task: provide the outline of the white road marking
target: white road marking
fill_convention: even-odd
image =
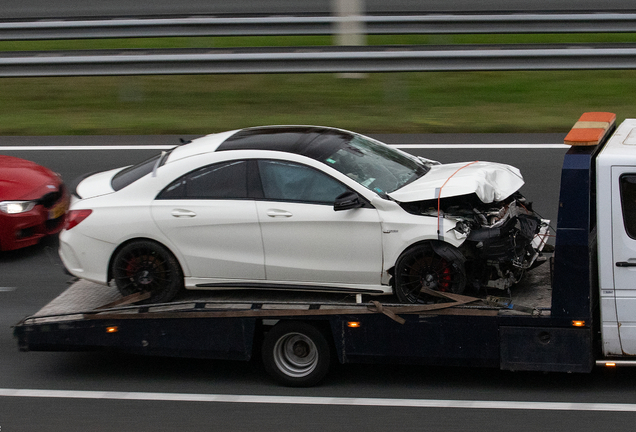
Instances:
[[[175,145],[124,145],[102,146],[91,146],[87,145],[85,146],[0,146],[0,151],[64,151],[87,150],[168,150],[177,146]]]
[[[18,288],[14,287],[0,287],[0,292],[11,292],[16,290]]]
[[[392,147],[404,149],[568,149],[570,146],[563,144],[388,144]],[[0,146],[0,151],[88,151],[99,150],[103,151],[110,150],[168,150],[173,148],[177,145],[127,145],[105,146],[90,146]]]
[[[446,408],[469,409],[506,409],[529,410],[564,411],[595,411],[618,412],[636,412],[636,404],[618,403],[587,403],[553,402],[497,401],[459,400],[409,399],[367,398],[318,397],[248,395],[196,394],[137,392],[85,391],[58,390],[16,389],[0,389],[0,397],[27,397],[77,399],[156,401],[263,404],[312,405],[339,406],[364,406],[410,408]]]
[[[560,144],[390,144],[390,146],[402,149],[569,149],[570,145]]]

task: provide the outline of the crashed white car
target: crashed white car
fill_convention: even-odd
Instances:
[[[239,130],[203,136],[139,164],[90,175],[77,184],[66,227],[60,237],[60,254],[66,268],[75,276],[103,284],[114,282],[123,295],[149,291],[153,302],[169,302],[182,289],[264,289],[342,292],[360,294],[396,294],[400,301],[410,303],[426,302],[425,288],[455,293],[488,287],[507,289],[536,261],[547,227],[517,191],[524,184],[520,172],[512,166],[485,162],[474,162],[444,165],[410,155],[362,135],[334,128],[298,126],[271,126]]]

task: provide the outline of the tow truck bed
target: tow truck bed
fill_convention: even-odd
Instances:
[[[496,328],[496,318],[505,316],[534,320],[549,316],[550,296],[549,265],[545,264],[528,273],[524,281],[513,289],[512,303],[530,307],[521,311],[499,305],[488,304],[484,299],[465,304],[470,298],[456,297],[457,303],[449,301],[427,305],[408,305],[389,303],[355,303],[355,296],[326,293],[295,293],[276,291],[235,290],[229,291],[185,291],[172,303],[156,304],[111,306],[122,299],[115,288],[98,285],[82,280],[78,281],[32,316],[26,317],[13,329],[22,351],[75,351],[109,349],[141,354],[243,360],[251,359],[253,345],[268,326],[280,320],[295,319],[321,321],[325,329],[331,329],[341,361],[350,361],[358,356],[355,349],[346,349],[348,342],[342,340],[344,322],[354,321],[367,322],[366,327],[375,334],[397,332],[394,336],[420,331],[412,325],[453,315],[453,326],[465,327],[463,334],[470,335],[475,320],[488,320],[492,324],[479,330]],[[361,351],[362,358],[374,353],[374,348],[370,346]],[[379,320],[387,330],[381,331],[375,323]],[[390,297],[375,297],[371,300],[394,300]],[[399,324],[400,319],[405,319],[407,324]],[[491,338],[497,338],[496,330]],[[365,345],[374,343],[366,340]]]

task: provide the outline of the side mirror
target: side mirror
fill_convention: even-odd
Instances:
[[[348,191],[343,193],[337,197],[334,203],[334,210],[339,211],[362,207],[364,205],[362,201],[357,193],[350,191]]]

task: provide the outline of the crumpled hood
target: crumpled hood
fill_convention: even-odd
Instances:
[[[76,187],[76,193],[83,199],[90,198],[111,193],[115,192],[114,191],[111,184],[112,179],[116,173],[125,168],[123,167],[91,175],[80,182]]]
[[[441,188],[441,197],[460,196],[474,193],[485,203],[503,200],[521,188],[524,183],[523,177],[518,169],[509,165],[487,162],[476,161],[441,165],[433,165],[427,174],[415,181],[387,195],[399,202],[410,202],[434,199],[438,197],[436,191]]]
[[[0,156],[0,201],[21,200],[33,200],[38,199],[50,192],[58,190],[61,180],[56,174],[47,168],[30,161],[10,156]]]

